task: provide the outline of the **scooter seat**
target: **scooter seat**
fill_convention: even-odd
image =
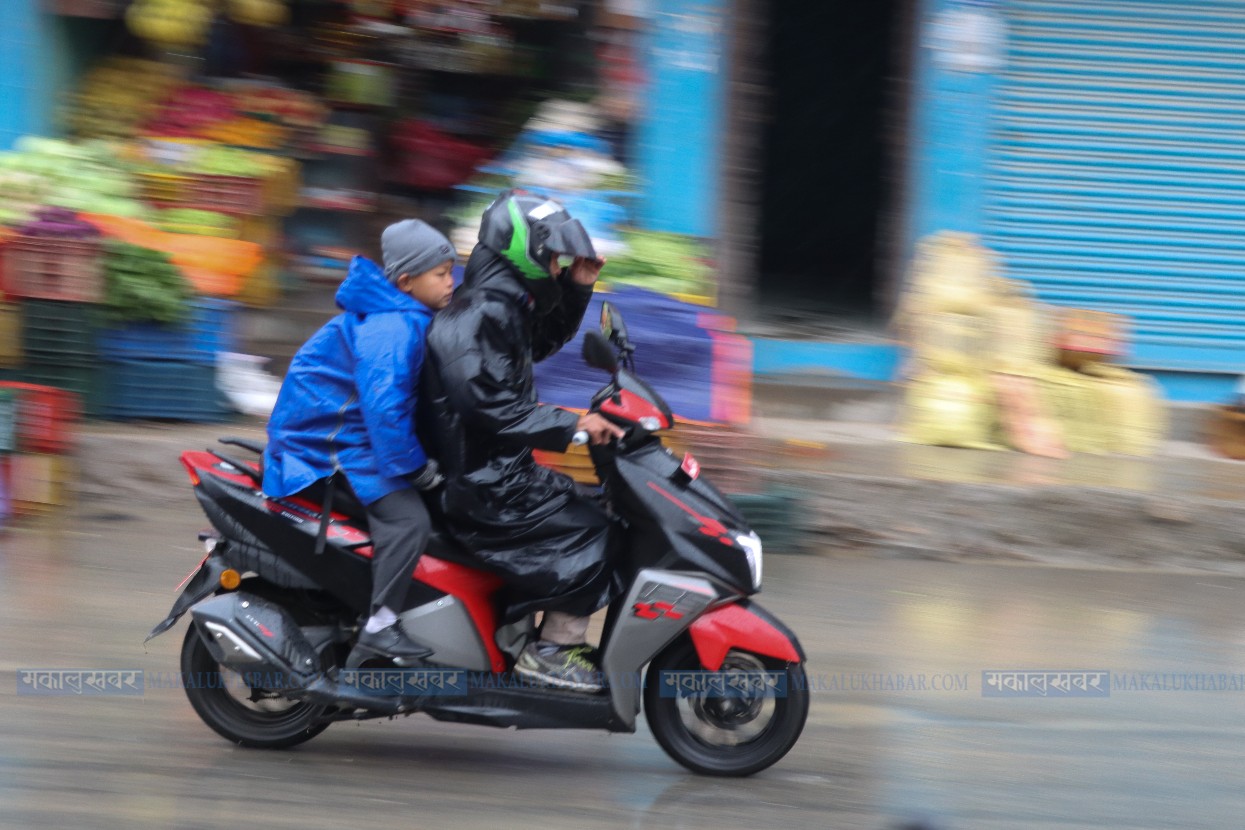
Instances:
[[[430,536],[426,549],[427,554],[441,560],[452,562],[479,569],[481,564],[466,547],[456,540],[449,533],[435,528]]]

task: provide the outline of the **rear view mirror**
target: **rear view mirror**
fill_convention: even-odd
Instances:
[[[634,350],[629,343],[626,327],[621,314],[607,301],[602,304],[600,325],[602,333],[606,339],[620,350],[628,354]]]
[[[604,336],[600,332],[589,330],[584,333],[582,355],[587,365],[606,371],[612,375],[618,372],[618,360],[614,350]]]

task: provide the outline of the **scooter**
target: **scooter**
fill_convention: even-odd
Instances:
[[[300,497],[274,498],[262,493],[260,465],[213,450],[184,452],[180,458],[214,530],[200,535],[207,553],[150,639],[166,631],[189,611],[192,622],[181,643],[181,681],[193,709],[210,728],[229,740],[248,747],[285,748],[310,740],[334,722],[424,713],[440,721],[520,728],[572,728],[634,733],[641,703],[655,740],[675,761],[700,774],[744,777],[771,766],[793,748],[809,712],[804,653],[793,632],[749,598],[762,587],[762,543],[737,510],[704,476],[691,453],[678,458],[662,444],[660,433],[675,426],[670,407],[635,372],[622,315],[605,303],[599,330],[586,331],[582,353],[587,364],[610,374],[610,381],[592,399],[590,408],[624,428],[625,438],[589,448],[605,502],[619,519],[625,538],[618,566],[628,588],[606,610],[599,655],[606,690],[592,693],[537,686],[511,670],[520,651],[537,634],[533,617],[503,624],[500,579],[483,568],[439,526],[415,569],[410,601],[399,615],[406,633],[429,650],[417,665],[344,666],[369,604],[371,543],[362,511],[330,507]],[[262,453],[261,445],[225,437],[222,444]]]

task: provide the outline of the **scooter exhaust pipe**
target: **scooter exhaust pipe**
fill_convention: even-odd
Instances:
[[[290,614],[278,605],[245,592],[234,592],[217,596],[199,603],[190,610],[192,620],[213,658],[223,666],[243,674],[254,673],[280,681],[282,693],[291,698],[346,709],[360,709],[379,714],[398,714],[410,709],[410,701],[398,696],[371,694],[327,676],[322,670],[319,655]]]
[[[321,671],[319,656],[290,614],[279,606],[245,592],[234,592],[217,596],[199,603],[191,609],[192,621],[212,655],[222,666],[241,672],[260,672],[275,676],[285,675],[291,689],[302,688]]]

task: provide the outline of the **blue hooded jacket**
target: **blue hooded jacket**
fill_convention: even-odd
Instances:
[[[429,460],[414,431],[417,393],[424,356],[425,334],[435,312],[389,283],[376,263],[356,255],[336,296],[336,303],[344,312],[326,323],[295,355],[284,381],[269,423],[262,490],[270,496],[289,496],[341,469],[361,501],[366,505],[409,485],[402,477],[418,471]]]

